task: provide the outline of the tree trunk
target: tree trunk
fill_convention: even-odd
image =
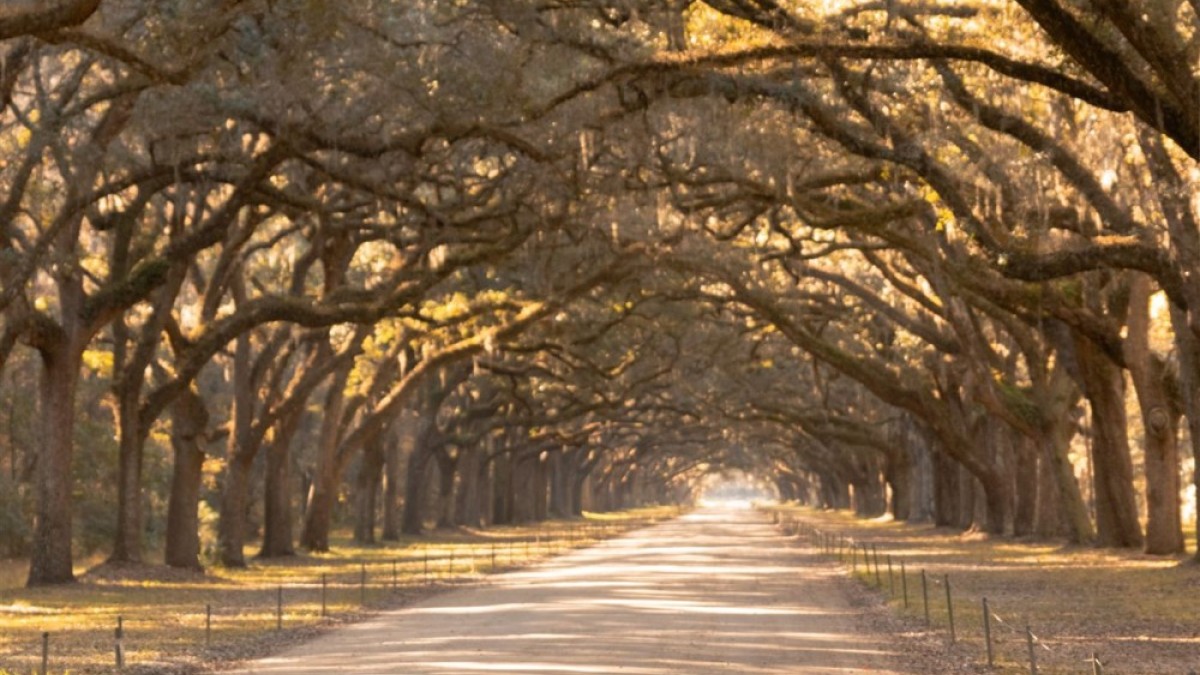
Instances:
[[[1048,455],[1043,444],[1039,444],[1038,471],[1038,492],[1036,502],[1036,511],[1034,523],[1034,535],[1039,538],[1052,538],[1066,535],[1069,529],[1066,524],[1067,519],[1060,504],[1058,488],[1056,477]]]
[[[259,447],[258,443],[252,439],[251,427],[253,418],[254,398],[251,378],[250,339],[248,335],[241,335],[236,341],[233,370],[234,403],[231,416],[232,428],[229,437],[225,478],[221,498],[218,531],[218,546],[221,563],[228,567],[245,567],[244,549],[246,537],[247,512],[250,482],[250,472]]]
[[[517,452],[512,455],[511,468],[511,476],[509,486],[509,499],[512,506],[512,523],[529,523],[533,518],[533,479],[532,460],[523,453]]]
[[[395,434],[391,433],[386,443],[383,498],[382,511],[382,525],[381,540],[386,541],[397,541],[400,536],[400,514],[402,506],[402,491],[400,485],[403,474],[402,463],[403,455]]]
[[[1020,538],[1034,534],[1037,515],[1037,507],[1039,479],[1037,446],[1030,440],[1024,437],[1011,439],[1015,444],[1014,496],[1016,501],[1013,514],[1013,535]]]
[[[1139,522],[1132,475],[1132,460],[1128,441],[1125,408],[1125,390],[1123,373],[1086,338],[1078,337],[1075,342],[1084,392],[1090,404],[1092,414],[1093,444],[1093,480],[1095,495],[1098,541],[1101,545],[1119,547],[1140,547],[1143,542],[1141,527]]]
[[[1047,469],[1053,478],[1057,489],[1057,503],[1060,507],[1061,516],[1067,528],[1066,537],[1073,543],[1088,543],[1094,540],[1095,535],[1084,499],[1069,456],[1070,442],[1074,434],[1073,424],[1065,420],[1048,433],[1042,448],[1042,461],[1047,463]]]
[[[1180,402],[1188,428],[1194,467],[1200,467],[1200,341],[1190,330],[1186,313],[1172,305],[1171,318],[1175,336],[1176,350],[1179,358],[1180,390]],[[1200,470],[1193,470],[1193,493],[1200,496]],[[1200,563],[1200,546],[1198,546],[1193,559]],[[1197,535],[1200,536],[1200,518],[1196,518]]]
[[[317,457],[307,502],[300,544],[309,551],[324,552],[329,551],[329,535],[336,498],[339,469],[338,451],[342,434],[342,417],[345,401],[344,397],[345,383],[350,371],[348,367],[340,370],[332,379],[326,395],[322,421],[318,439]]]
[[[419,416],[414,410],[406,410],[399,413],[389,429],[386,456],[386,475],[387,483],[384,495],[382,540],[394,541],[399,539],[402,528],[402,517],[405,471],[405,464],[415,447],[419,430]]]
[[[165,548],[165,562],[168,566],[193,569],[201,569],[198,508],[202,478],[202,468],[205,456],[204,445],[209,416],[202,399],[194,390],[187,389],[172,404],[172,426],[171,441],[174,457],[171,489],[168,502]]]
[[[572,499],[571,491],[574,481],[571,480],[571,456],[576,452],[569,450],[553,452],[549,455],[550,488],[549,513],[552,518],[568,518],[572,517],[571,507]]]
[[[421,535],[424,529],[424,509],[426,477],[429,462],[433,454],[423,442],[418,442],[409,457],[405,475],[405,492],[404,507],[402,517],[402,533],[412,535]]]
[[[447,448],[435,454],[438,485],[436,504],[437,517],[436,524],[436,529],[452,529],[454,525],[454,489],[457,464],[456,457],[451,455]]]
[[[547,462],[542,460],[538,455],[529,459],[532,466],[530,481],[532,486],[531,495],[532,519],[536,522],[541,522],[547,520],[548,508],[549,476]]]
[[[75,395],[80,373],[83,346],[65,336],[57,340],[55,347],[41,351],[42,365],[39,385],[40,425],[40,449],[36,463],[36,517],[32,542],[30,567],[27,585],[32,586],[73,582],[72,537],[72,475],[73,435],[75,428]]]
[[[480,526],[480,466],[482,462],[481,451],[475,448],[469,449],[464,448],[459,450],[458,461],[459,487],[454,508],[454,520],[457,525],[475,528]]]
[[[493,457],[492,523],[497,524],[511,524],[513,520],[513,509],[510,497],[512,493],[512,460],[510,452],[500,452]]]
[[[377,499],[381,482],[384,457],[382,442],[378,439],[365,446],[356,480],[354,541],[359,544],[375,544],[375,525],[377,509]]]
[[[1173,554],[1185,551],[1180,508],[1180,483],[1178,433],[1180,411],[1168,390],[1172,376],[1166,363],[1150,350],[1150,301],[1152,289],[1149,277],[1137,273],[1131,282],[1124,356],[1134,386],[1144,427],[1144,455],[1147,514],[1145,552],[1152,554]]]
[[[247,513],[251,480],[250,475],[253,464],[253,455],[246,453],[238,453],[227,463],[220,503],[218,534],[218,550],[221,564],[227,567],[246,567],[243,548],[247,537]]]
[[[959,525],[961,494],[959,465],[939,451],[935,451],[933,455],[934,483],[934,525],[941,527],[954,527]]]
[[[891,501],[889,508],[894,519],[900,521],[908,521],[912,512],[912,466],[907,449],[902,445],[897,445],[887,456],[885,460],[885,479],[887,484],[891,486]]]
[[[293,513],[291,495],[291,445],[303,415],[301,410],[279,421],[275,428],[275,434],[267,450],[267,463],[264,479],[264,529],[262,545],[258,558],[286,557],[295,555],[293,536]]]
[[[572,478],[573,484],[571,496],[571,515],[582,517],[585,507],[585,497],[590,491],[588,489],[590,470],[589,466],[586,471],[582,465],[576,471],[576,475]]]
[[[142,536],[143,524],[142,501],[143,449],[145,436],[140,430],[139,413],[140,387],[124,384],[114,387],[117,400],[118,471],[117,526],[113,549],[109,562],[140,562],[142,557]]]

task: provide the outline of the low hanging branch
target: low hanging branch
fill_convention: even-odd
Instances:
[[[6,39],[37,34],[80,25],[93,15],[100,8],[101,0],[66,0],[58,2],[47,2],[34,0],[0,3],[0,39]]]

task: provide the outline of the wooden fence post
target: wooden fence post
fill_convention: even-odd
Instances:
[[[944,579],[946,596],[950,631],[950,641],[952,644],[956,641],[956,637],[954,619],[952,600],[951,587],[948,574],[944,574]]]
[[[115,654],[115,665],[117,669],[121,669],[125,666],[125,661],[123,643],[124,634],[123,625],[123,616],[117,616],[117,624],[114,635],[115,639],[115,644],[114,648]]]
[[[928,592],[927,577],[925,569],[921,569],[921,580],[923,600],[925,622],[927,626],[931,626]]]
[[[1038,675],[1034,638],[1031,628],[1027,625],[1026,628],[1026,632],[1030,671],[1030,675]]]
[[[987,661],[988,667],[994,667],[994,657],[991,633],[991,618],[987,599],[985,596],[982,600],[983,622]]]

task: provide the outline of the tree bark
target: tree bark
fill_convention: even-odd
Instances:
[[[1180,364],[1180,402],[1188,428],[1194,466],[1200,467],[1200,340],[1188,329],[1186,312],[1172,306],[1171,318],[1175,336],[1175,342]],[[1200,470],[1193,470],[1193,488],[1194,494],[1200,495]],[[1192,559],[1200,563],[1200,546]],[[1200,537],[1200,518],[1197,518],[1196,527]]]
[[[892,451],[888,453],[885,459],[885,482],[891,486],[891,502],[888,507],[894,519],[900,521],[907,521],[912,513],[913,479],[913,468],[907,449],[903,444],[897,443]]]
[[[511,524],[513,520],[513,512],[511,499],[512,487],[512,460],[509,452],[502,451],[494,456],[492,461],[493,469],[492,476],[493,480],[492,497],[492,523],[497,524]]]
[[[168,566],[193,569],[201,569],[198,507],[202,480],[202,469],[205,456],[204,446],[209,416],[202,399],[193,389],[186,389],[172,404],[172,429],[171,440],[174,458],[166,524],[165,562]]]
[[[1180,508],[1180,484],[1178,430],[1181,412],[1169,392],[1172,376],[1165,361],[1152,353],[1150,343],[1150,300],[1152,290],[1149,277],[1137,274],[1131,282],[1124,353],[1138,401],[1144,429],[1144,457],[1147,512],[1145,552],[1152,554],[1172,554],[1184,552],[1184,541]]]
[[[481,482],[480,478],[482,458],[482,452],[476,448],[460,448],[458,458],[459,489],[456,494],[456,500],[454,510],[454,519],[456,524],[462,526],[476,528],[481,526],[480,493]]]
[[[940,527],[955,527],[960,525],[961,482],[957,464],[938,451],[933,453],[934,497],[934,524]]]
[[[1039,455],[1037,447],[1031,440],[1022,437],[1011,439],[1015,444],[1014,496],[1016,501],[1013,513],[1013,535],[1019,537],[1031,536],[1035,531],[1037,514],[1037,503],[1039,492]]]
[[[310,551],[324,552],[329,550],[329,535],[336,498],[339,469],[338,451],[342,435],[342,417],[345,404],[344,389],[350,370],[349,365],[338,371],[332,379],[326,394],[324,410],[318,440],[317,457],[304,516],[303,528],[300,539],[301,546]]]
[[[117,526],[113,550],[109,558],[110,562],[140,562],[142,557],[142,536],[143,524],[142,501],[143,449],[145,436],[140,430],[139,415],[140,387],[125,385],[116,387],[118,439],[118,473]]]
[[[450,454],[449,449],[443,449],[435,454],[436,464],[436,471],[438,478],[438,489],[436,503],[437,514],[436,523],[436,529],[451,529],[455,526],[454,517],[454,489],[457,470],[457,457]]]
[[[377,504],[384,460],[384,453],[381,440],[377,439],[365,446],[356,480],[354,541],[359,544],[369,545],[375,543],[375,529]]]
[[[250,337],[247,333],[236,339],[233,369],[233,410],[231,415],[232,427],[229,437],[225,477],[221,497],[218,531],[218,546],[221,563],[228,567],[245,567],[244,549],[246,533],[251,468],[259,447],[251,432],[254,404],[254,395],[251,377]]]
[[[1075,345],[1084,392],[1091,406],[1093,435],[1093,480],[1095,495],[1098,541],[1101,545],[1117,547],[1139,547],[1144,543],[1138,516],[1132,476],[1132,460],[1128,441],[1125,408],[1125,390],[1123,374],[1095,345],[1085,338],[1077,337]]]
[[[42,364],[39,386],[40,424],[41,445],[35,468],[37,514],[31,550],[31,561],[27,585],[32,586],[73,582],[72,537],[72,473],[73,437],[75,426],[75,395],[79,378],[84,345],[64,334],[49,348],[41,350]]]
[[[548,510],[549,476],[547,463],[539,456],[534,456],[529,459],[532,466],[530,480],[532,489],[531,493],[532,521],[541,522],[547,520]]]
[[[303,417],[303,410],[298,410],[275,423],[274,436],[267,449],[267,464],[264,476],[264,528],[262,545],[258,554],[259,558],[289,557],[295,555],[293,536],[293,517],[291,479],[291,445]]]
[[[427,473],[433,454],[422,437],[410,455],[405,474],[405,495],[401,526],[403,534],[420,535],[424,530],[424,507]]]

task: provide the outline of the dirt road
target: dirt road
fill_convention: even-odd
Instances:
[[[866,634],[843,593],[845,581],[827,566],[804,565],[806,558],[757,514],[746,509],[710,508],[560,557],[539,567],[499,576],[486,586],[454,591],[328,634],[237,672],[249,674],[385,673],[428,674],[499,672],[524,673],[623,673],[643,675],[714,673],[910,673],[890,649],[891,636]]]

